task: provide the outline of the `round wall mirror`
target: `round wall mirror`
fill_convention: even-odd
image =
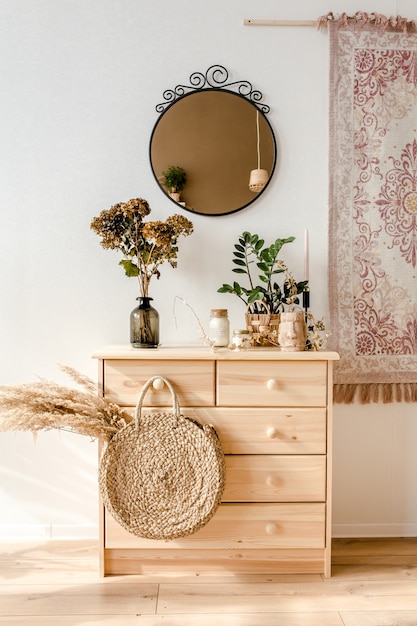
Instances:
[[[241,210],[255,201],[266,189],[271,179],[276,163],[276,143],[274,134],[265,114],[270,109],[265,105],[255,104],[250,98],[259,100],[262,96],[246,80],[219,88],[218,84],[226,83],[228,72],[221,66],[212,66],[205,75],[197,73],[190,77],[191,87],[178,86],[174,91],[168,91],[163,94],[169,101],[158,106],[162,112],[155,125],[150,139],[150,162],[153,173],[161,189],[175,202],[187,210],[204,215],[223,215]],[[238,93],[233,92],[229,87],[238,89]],[[200,81],[199,86],[195,87],[196,79]]]

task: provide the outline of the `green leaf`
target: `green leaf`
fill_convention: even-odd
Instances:
[[[234,254],[234,255],[236,258],[245,259],[245,254],[235,251]]]
[[[267,249],[262,250],[259,256],[262,260],[269,262],[273,261],[275,258],[275,254],[271,254],[271,252],[270,248],[265,248]]]
[[[277,250],[278,253],[284,245],[287,243],[290,243],[294,241],[296,237],[292,236],[284,239],[277,239],[274,244],[276,246]]]
[[[242,260],[237,258],[238,259],[233,259],[233,263],[236,265],[242,266],[246,267],[246,265],[245,261]]]
[[[245,269],[239,268],[233,268],[232,271],[236,273],[243,274],[247,274],[247,271]]]
[[[264,291],[256,290],[252,290],[248,296],[248,303],[251,303],[255,301],[256,300],[263,300],[265,296],[265,295]]]
[[[242,291],[241,286],[236,282],[234,282],[233,285],[234,292],[238,295],[241,295]]]
[[[217,291],[220,293],[234,293],[233,287],[232,286],[227,284],[223,284]]]
[[[126,276],[131,277],[135,277],[139,275],[139,271],[137,266],[130,260],[129,260],[124,259],[119,262],[119,266],[120,265],[124,268]]]
[[[268,272],[270,271],[270,266],[268,264],[264,263],[258,263],[257,266],[261,271]]]

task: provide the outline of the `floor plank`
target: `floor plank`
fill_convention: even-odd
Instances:
[[[106,615],[113,614],[130,615],[155,613],[158,593],[158,584],[112,584],[90,583],[92,584],[62,586],[58,585],[1,585],[0,606],[0,616],[22,616],[41,615],[45,616],[74,615],[78,614],[83,615],[95,614]]]
[[[352,565],[340,565],[332,567],[332,579],[343,580],[388,580],[417,580],[417,566],[389,565],[385,564],[379,565],[369,565],[371,564],[359,565],[356,564]]]
[[[86,540],[47,540],[36,542],[33,541],[11,542],[0,541],[0,561],[15,560],[21,558],[41,560],[50,559],[63,561],[77,559],[89,559],[96,562],[98,551],[98,541]]]
[[[206,615],[194,614],[172,616],[156,615],[121,616],[61,616],[58,624],[55,617],[44,617],[31,619],[30,626],[156,626],[295,626],[343,626],[343,622],[338,613],[317,613],[277,614],[273,613],[269,614],[263,613],[261,623],[259,613],[249,614],[237,614],[231,615],[223,615],[219,621],[219,614],[210,614]],[[27,617],[0,618],[0,626],[28,626]]]
[[[97,541],[57,541],[30,543],[0,543],[0,626],[176,626],[306,626],[417,626],[417,538],[392,539],[343,539],[334,541],[332,578],[327,579],[320,575],[208,574],[201,575],[187,574],[113,576],[99,578]]]
[[[342,617],[344,626],[417,626],[417,611],[393,611],[385,612],[376,611],[372,612],[358,612],[342,613],[341,616]]]
[[[206,584],[203,589],[199,585],[161,584],[159,592],[158,613],[165,614],[172,614],[192,612],[205,614],[212,611],[213,604],[220,615],[239,611],[243,613],[286,612],[364,611],[377,610],[417,610],[417,581],[378,581],[340,582],[327,580],[320,583],[296,583],[246,584]]]
[[[407,560],[417,565],[417,538],[411,537],[405,538],[365,538],[335,539],[332,543],[332,562],[336,564],[345,562],[343,557],[353,558],[357,558],[362,562],[368,562],[368,558],[377,557],[382,557],[403,556]]]

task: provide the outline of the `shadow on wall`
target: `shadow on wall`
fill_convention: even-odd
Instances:
[[[35,439],[31,433],[4,432],[0,434],[0,480],[3,504],[0,519],[0,535],[18,537],[43,537],[47,538],[68,537],[89,537],[98,535],[98,492],[97,473],[98,459],[97,440],[93,440],[88,437],[62,431],[40,432]]]

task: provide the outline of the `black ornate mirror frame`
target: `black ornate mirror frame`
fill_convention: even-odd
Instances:
[[[167,168],[171,165],[182,167],[182,163],[172,163],[163,161],[164,165],[156,164],[157,160],[156,155],[157,146],[160,154],[161,147],[160,135],[168,123],[169,117],[173,115],[173,107],[182,100],[182,107],[191,106],[192,102],[190,96],[204,92],[211,92],[216,99],[216,93],[227,94],[227,98],[224,99],[221,108],[225,108],[223,103],[243,111],[249,103],[249,109],[245,115],[251,115],[250,121],[244,124],[239,131],[239,137],[246,149],[250,148],[252,156],[254,151],[253,144],[256,139],[252,135],[256,133],[255,120],[262,125],[261,129],[269,146],[268,177],[264,187],[255,193],[248,191],[249,173],[258,166],[254,162],[244,173],[247,179],[244,199],[237,201],[240,206],[228,206],[217,209],[204,210],[198,206],[190,207],[181,201],[180,203],[186,210],[205,215],[223,215],[241,210],[256,201],[265,190],[271,179],[275,168],[277,151],[275,136],[266,115],[270,111],[270,107],[261,101],[263,96],[259,90],[254,89],[249,81],[237,81],[229,82],[229,72],[221,65],[211,65],[205,73],[195,72],[189,77],[190,85],[179,84],[173,89],[169,89],[163,92],[164,101],[156,105],[156,111],[160,114],[152,132],[149,148],[150,163],[153,174],[162,191],[174,202],[180,202],[171,197],[168,190],[162,180],[162,170]],[[228,184],[238,183],[236,173],[230,176]],[[231,148],[235,151],[242,151],[236,138],[236,145]],[[246,132],[251,133],[250,140],[244,136]],[[258,131],[258,146],[259,144],[259,129]],[[203,144],[200,150],[205,150]],[[193,103],[198,103],[196,98]]]

